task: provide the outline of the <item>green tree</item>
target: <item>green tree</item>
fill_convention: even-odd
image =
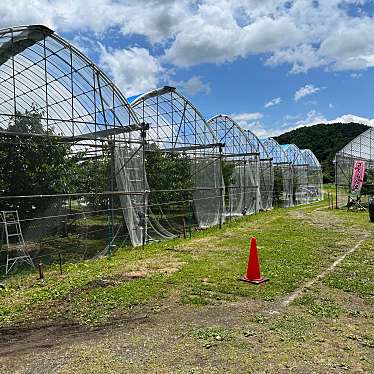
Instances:
[[[0,186],[1,194],[7,196],[47,195],[74,192],[71,183],[77,167],[77,156],[71,156],[71,145],[62,142],[51,130],[44,130],[42,124],[43,112],[33,109],[24,113],[17,112],[13,122],[7,128],[8,134],[0,134]],[[34,212],[43,209],[52,202],[48,199],[38,198],[30,198],[28,199],[12,199],[0,201],[1,209],[11,209],[18,210],[23,217],[32,216]]]
[[[145,166],[147,178],[151,191],[162,190],[160,191],[171,190],[168,192],[155,192],[150,194],[150,203],[157,203],[161,202],[166,203],[176,201],[182,201],[191,199],[192,195],[191,191],[179,191],[183,189],[189,189],[193,188],[191,171],[192,161],[187,155],[178,153],[164,152],[155,144],[150,144],[147,149]]]

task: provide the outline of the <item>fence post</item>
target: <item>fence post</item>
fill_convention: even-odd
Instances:
[[[38,264],[39,275],[39,279],[42,280],[44,279],[43,265],[40,261]]]
[[[62,257],[60,252],[59,255],[59,263],[60,271],[60,275],[62,275]]]

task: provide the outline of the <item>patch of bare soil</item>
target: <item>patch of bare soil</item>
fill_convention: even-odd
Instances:
[[[157,326],[168,325],[170,329],[176,324],[194,325],[198,327],[217,324],[229,326],[233,325],[245,315],[258,311],[263,302],[246,301],[217,305],[213,307],[197,308],[179,305],[174,296],[160,304],[156,303],[134,307],[125,314],[105,324],[95,327],[83,326],[77,323],[72,323],[61,320],[50,323],[34,323],[30,326],[21,326],[0,329],[0,357],[15,356],[32,351],[52,348],[62,345],[78,344],[91,339],[98,340],[112,335],[114,331],[124,330],[128,333],[141,325],[146,325],[143,329],[153,329]]]
[[[111,326],[119,324],[119,321],[113,321],[109,324],[94,328],[87,327],[74,322],[68,322],[62,320],[51,323],[34,323],[30,326],[20,326],[9,328],[0,328],[0,357],[12,356],[37,349],[42,349],[54,347],[61,344],[77,343],[98,335],[105,333]],[[148,317],[145,313],[138,314],[134,313],[129,316],[121,316],[120,324],[137,324],[147,321]]]
[[[342,221],[337,217],[327,212],[329,211],[316,209],[311,212],[306,212],[303,210],[290,210],[288,213],[291,217],[299,219],[309,224],[318,228],[328,228],[335,231],[339,232],[346,231],[347,227],[343,225]]]
[[[103,288],[116,286],[122,283],[128,282],[137,279],[146,277],[144,275],[132,274],[121,274],[118,276],[116,276],[104,278],[98,278],[94,280],[87,283],[81,290],[86,290],[98,288]]]
[[[168,258],[159,257],[155,258],[150,258],[140,261],[131,264],[131,270],[126,271],[123,275],[124,277],[128,277],[133,279],[147,276],[155,273],[170,274],[180,271],[185,264],[186,263],[177,259]]]
[[[370,233],[365,230],[361,227],[347,225],[338,217],[332,214],[325,208],[319,208],[309,212],[305,212],[305,210],[293,210],[289,211],[289,215],[293,217],[301,220],[311,225],[320,229],[327,229],[332,230],[336,232],[343,232],[345,233],[350,232],[353,234],[357,234],[366,236],[370,236]]]

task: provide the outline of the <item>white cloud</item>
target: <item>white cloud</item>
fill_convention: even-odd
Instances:
[[[273,129],[267,130],[270,132],[274,131],[274,134],[278,135],[282,133],[291,131],[298,128],[308,126],[312,126],[318,124],[325,124],[327,125],[335,123],[359,123],[364,124],[368,126],[374,127],[374,119],[371,119],[351,114],[346,114],[329,120],[321,113],[314,110],[308,112],[304,119],[300,119],[293,123],[286,123],[282,126],[282,131],[277,131],[277,129],[271,130]]]
[[[328,103],[330,104],[328,105],[330,109],[334,108],[334,105],[332,103]]]
[[[268,102],[264,104],[264,107],[267,108],[274,106],[279,105],[282,101],[281,97],[276,97],[278,98],[274,98]]]
[[[374,67],[374,17],[370,12],[359,11],[354,14],[350,11],[351,6],[356,7],[364,2],[345,0],[313,1],[309,0],[140,0],[119,1],[115,0],[32,0],[2,0],[0,6],[0,27],[24,24],[44,24],[61,32],[93,32],[97,34],[110,32],[113,39],[121,33],[125,35],[139,34],[162,48],[165,61],[178,66],[189,66],[202,63],[222,63],[259,54],[266,54],[265,63],[271,66],[282,64],[290,64],[292,73],[302,73],[317,67],[324,67],[331,70],[362,70]]]
[[[241,123],[255,121],[263,118],[263,114],[259,112],[248,112],[244,113],[234,113],[230,115],[231,118],[237,122],[243,122]]]
[[[243,129],[252,131],[254,133],[260,138],[264,138],[273,136],[277,136],[301,127],[312,126],[318,124],[345,123],[360,123],[374,127],[374,119],[370,119],[350,114],[343,115],[336,118],[328,120],[322,113],[315,110],[310,110],[303,119],[302,114],[292,115],[285,115],[283,119],[283,123],[281,122],[276,126],[271,127],[262,123],[263,115],[260,113],[244,113],[232,114],[231,116]]]
[[[273,129],[269,129],[264,126],[261,121],[264,117],[262,113],[258,112],[248,112],[246,113],[234,113],[229,116],[240,126],[245,130],[249,130],[260,138],[264,138],[269,137],[274,135]]]
[[[350,77],[354,79],[358,79],[362,77],[364,75],[361,73],[352,73],[351,72]]]
[[[355,115],[351,114],[346,114],[344,115],[343,115],[334,119],[334,120],[327,121],[327,123],[360,123],[369,126],[374,127],[374,119],[371,119]]]
[[[160,80],[162,79],[163,69],[157,59],[151,55],[147,49],[135,47],[127,49],[109,51],[103,47],[101,48],[100,63],[107,72],[112,76],[115,83],[129,96],[146,92],[155,88],[159,85]]]
[[[57,0],[53,1],[43,0],[20,0],[16,1],[10,0],[2,0],[0,7],[0,25],[4,27],[17,25],[34,24],[43,24],[59,31],[79,31],[88,30],[100,33],[105,31],[109,28],[117,25],[123,21],[123,17],[120,13],[124,6],[112,0],[92,0],[88,1],[78,0]]]
[[[211,93],[210,92],[210,87],[209,83],[204,83],[201,78],[200,76],[194,76],[192,77],[186,81],[177,82],[175,85],[188,95],[194,95],[200,92],[207,94]]]
[[[297,101],[298,101],[302,98],[313,94],[316,93],[322,89],[320,88],[310,84],[307,84],[295,92],[294,96],[294,100]]]
[[[305,119],[299,120],[296,123],[296,127],[305,126],[305,125],[310,126],[321,123],[325,123],[327,121],[323,114],[315,110],[312,110],[308,112],[306,117]]]

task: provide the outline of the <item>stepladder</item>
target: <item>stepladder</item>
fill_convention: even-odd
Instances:
[[[18,211],[0,211],[1,215],[2,237],[2,243],[5,247],[7,253],[6,260],[6,275],[10,272],[12,268],[19,264],[24,263],[33,267],[34,267],[33,261],[27,251],[25,243],[19,218]]]

